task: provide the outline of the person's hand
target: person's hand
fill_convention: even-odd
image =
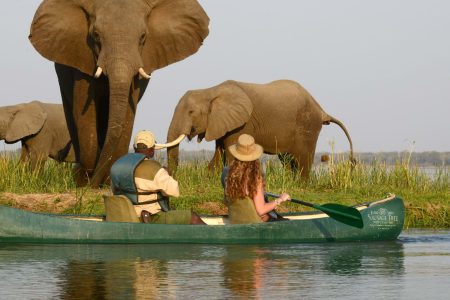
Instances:
[[[281,204],[281,203],[286,201],[290,201],[291,199],[290,195],[287,193],[283,192],[275,201],[277,205]]]
[[[290,195],[287,193],[283,192],[280,196],[279,198],[282,199],[282,202],[286,201],[290,201],[291,199]]]

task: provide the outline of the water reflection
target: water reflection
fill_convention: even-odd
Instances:
[[[180,248],[159,246],[131,246],[115,245],[110,247],[100,246],[76,246],[84,258],[83,260],[75,259],[70,259],[59,275],[61,292],[64,299],[124,299],[128,298],[143,299],[158,299],[165,298],[160,293],[160,286],[168,284],[168,260],[177,258]],[[62,248],[62,253],[67,249]]]
[[[330,288],[330,297],[334,288],[338,289],[339,277],[345,276],[357,281],[359,277],[371,276],[373,281],[377,278],[384,282],[394,279],[399,281],[404,272],[404,253],[403,244],[396,242],[388,243],[375,243],[361,244],[357,243],[339,244],[304,245],[267,247],[259,246],[236,246],[226,247],[227,255],[223,257],[223,278],[225,287],[229,289],[234,298],[244,299],[274,297],[289,293],[294,290],[300,290],[302,294],[311,295],[324,292],[318,291],[318,287],[323,286],[322,280],[327,280],[326,289]],[[388,289],[384,292],[394,292],[394,289]],[[355,287],[355,291],[361,288]]]
[[[381,243],[367,244],[348,244],[338,245],[326,251],[325,266],[326,270],[333,274],[342,275],[354,275],[367,274],[372,271],[376,270],[379,275],[401,275],[404,271],[404,256],[403,245],[398,242],[379,242]]]
[[[149,296],[159,298],[158,282],[164,281],[165,267],[163,262],[157,260],[131,261],[119,261],[121,260],[95,263],[87,262],[71,261],[63,268],[58,276],[60,279],[61,294],[64,299],[100,299],[104,298],[111,299],[118,298],[123,299],[132,297],[142,299],[148,298]],[[79,286],[83,286],[82,290]]]
[[[226,248],[226,255],[223,259],[223,272],[222,270],[224,286],[231,291],[231,294],[240,299],[261,298],[260,292],[264,284],[264,275],[267,271],[268,266],[270,262],[270,252],[255,246],[241,247],[243,246],[231,246]]]
[[[400,293],[414,295],[417,282],[427,282],[417,278],[418,270],[424,274],[438,274],[434,278],[445,280],[450,274],[449,268],[436,271],[436,266],[450,259],[450,235],[445,239],[432,240],[427,235],[402,236],[398,242],[291,245],[255,245],[251,246],[233,245],[0,245],[0,290],[6,299],[22,298],[105,299],[135,298],[140,299],[176,299],[192,297],[199,299],[261,299],[278,298],[289,299],[308,298],[330,298],[345,294],[345,299],[360,298],[362,294],[366,299],[397,297]],[[428,283],[438,289],[440,281]],[[414,267],[420,263],[421,271]]]

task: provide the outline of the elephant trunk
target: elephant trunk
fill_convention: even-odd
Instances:
[[[168,167],[169,171],[174,175],[176,171],[178,166],[179,160],[179,144],[167,148],[167,159]],[[167,139],[168,142],[172,141],[177,138],[180,134],[181,133],[177,130],[173,128],[175,127],[171,124],[168,132]]]
[[[134,75],[133,71],[125,61],[120,61],[108,66],[108,76],[110,89],[109,102],[109,110],[108,121],[105,140],[100,153],[92,179],[91,185],[94,187],[98,187],[104,180],[108,174],[112,163],[113,157],[119,144],[122,135],[124,131],[124,121],[126,118],[129,107],[133,102],[130,98],[130,90],[132,79]]]

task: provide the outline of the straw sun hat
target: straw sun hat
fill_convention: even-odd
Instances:
[[[256,160],[260,158],[263,152],[263,147],[255,143],[255,141],[253,137],[247,134],[243,134],[239,136],[236,144],[232,145],[228,148],[232,155],[237,159],[241,161],[252,161]]]

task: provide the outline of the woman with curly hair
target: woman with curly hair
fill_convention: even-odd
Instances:
[[[228,201],[229,217],[231,224],[255,223],[269,221],[268,213],[273,210],[284,201],[290,200],[290,196],[286,193],[282,193],[280,197],[271,202],[265,202],[264,197],[264,187],[265,185],[261,169],[260,158],[263,152],[262,146],[256,144],[254,138],[247,134],[242,134],[238,139],[236,144],[229,147],[229,150],[235,159],[230,165],[226,180],[226,189],[225,194]]]

